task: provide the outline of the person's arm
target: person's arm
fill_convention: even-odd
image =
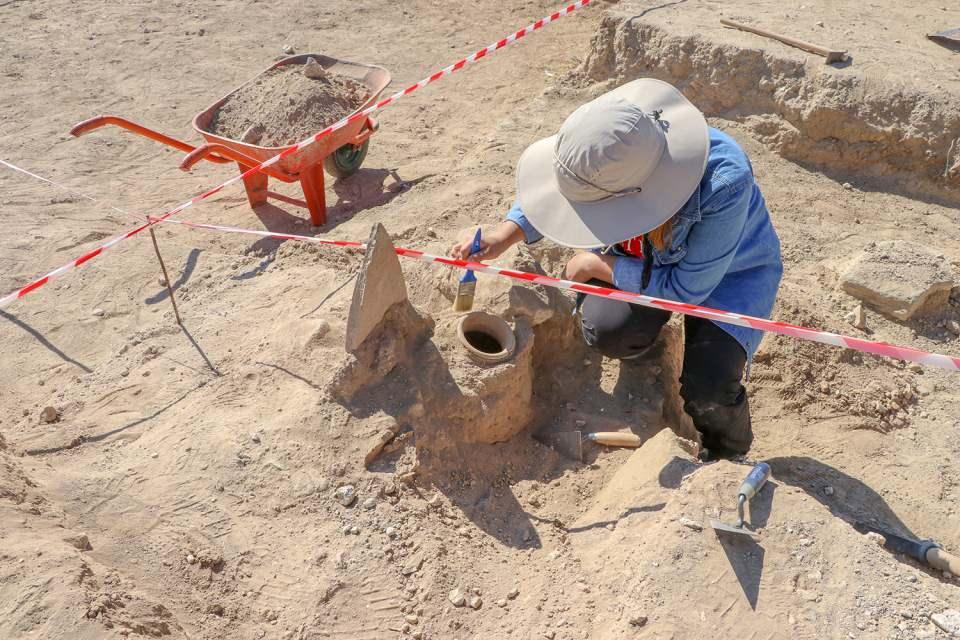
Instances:
[[[481,250],[471,256],[479,259],[493,260],[516,243],[524,241],[529,244],[538,241],[543,237],[527,220],[523,214],[517,199],[507,214],[506,220],[493,229],[481,235]],[[450,256],[459,259],[465,259],[471,257],[470,250],[472,249],[474,232],[471,232],[468,236],[457,242],[450,250]]]
[[[698,304],[708,297],[726,274],[737,250],[747,217],[752,191],[753,182],[751,177],[729,187],[711,198],[715,203],[706,202],[701,210],[703,218],[692,226],[686,240],[687,252],[680,261],[672,265],[656,266],[652,271],[649,285],[641,291],[643,260],[629,257],[617,257],[613,266],[614,283],[617,288],[675,301]]]

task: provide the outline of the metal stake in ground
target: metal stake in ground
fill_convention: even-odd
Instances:
[[[182,321],[178,311],[174,296],[174,292],[161,254],[159,248],[153,225],[151,224],[149,231],[155,251],[162,273],[164,280],[173,309],[177,324],[182,326]],[[151,222],[148,217],[148,224]]]

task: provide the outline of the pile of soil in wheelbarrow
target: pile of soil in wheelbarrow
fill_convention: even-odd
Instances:
[[[215,114],[209,127],[210,132],[220,136],[261,146],[273,147],[294,144],[336,122],[359,108],[369,96],[369,90],[365,85],[351,78],[324,70],[320,65],[312,60],[306,64],[289,64],[268,71],[230,96]]]

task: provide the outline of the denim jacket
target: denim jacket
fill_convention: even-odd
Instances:
[[[697,190],[673,217],[672,241],[664,250],[654,249],[654,261],[649,285],[641,291],[643,260],[625,254],[615,246],[606,252],[617,257],[614,264],[614,285],[619,289],[684,303],[695,304],[767,319],[772,311],[782,272],[782,264],[779,239],[773,227],[762,195],[754,180],[752,167],[746,155],[733,139],[724,132],[710,128],[710,149],[706,169]],[[759,330],[722,323],[716,323],[743,346],[748,358],[752,359],[763,335]],[[506,217],[522,228],[527,243],[537,242],[543,237],[525,217],[517,200]]]

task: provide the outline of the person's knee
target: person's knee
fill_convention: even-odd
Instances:
[[[642,353],[654,343],[660,330],[652,331],[638,330],[638,327],[624,326],[596,325],[590,322],[585,316],[581,321],[581,328],[584,339],[588,346],[597,350],[604,356],[613,359],[621,359],[635,357]]]

